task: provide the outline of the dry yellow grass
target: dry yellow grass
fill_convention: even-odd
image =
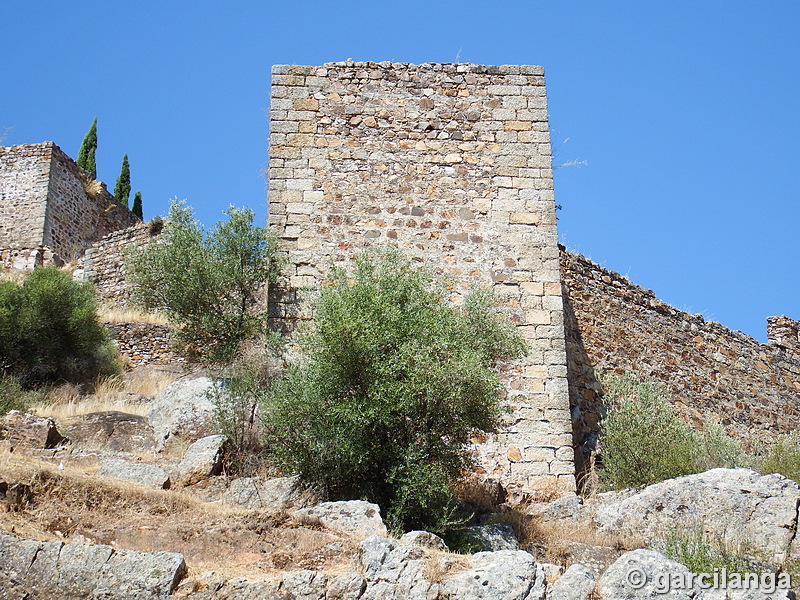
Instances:
[[[58,422],[69,418],[94,412],[117,411],[144,416],[149,412],[149,404],[141,400],[140,396],[153,396],[158,394],[177,378],[177,374],[143,368],[127,373],[124,377],[114,376],[99,379],[95,382],[93,393],[84,395],[80,388],[72,384],[64,384],[51,389],[43,401],[31,407],[32,412],[41,416],[51,417]]]

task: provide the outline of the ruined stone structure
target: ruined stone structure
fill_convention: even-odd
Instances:
[[[0,266],[29,269],[37,265],[67,262],[77,259],[90,244],[110,232],[130,226],[139,221],[131,211],[119,204],[107,190],[104,184],[94,180],[52,142],[0,148]]]
[[[721,423],[731,435],[751,447],[768,441],[778,434],[800,429],[800,354],[798,350],[798,322],[784,317],[769,318],[769,344],[762,344],[742,333],[673,308],[656,298],[653,292],[636,285],[617,273],[604,269],[580,255],[562,251],[561,263],[564,294],[569,386],[579,472],[593,451],[603,410],[598,371],[619,374],[634,372],[660,385],[668,394],[685,420],[700,428],[705,423]]]
[[[504,374],[512,414],[506,431],[477,447],[483,469],[510,491],[525,495],[548,481],[569,490],[575,487],[551,158],[543,68],[534,66],[490,67],[466,64],[345,63],[316,66],[274,66],[270,110],[269,223],[276,228],[288,259],[283,286],[271,291],[272,326],[288,333],[297,319],[310,317],[310,307],[297,292],[320,285],[332,264],[348,262],[368,246],[394,244],[420,263],[455,277],[465,289],[472,285],[488,286],[501,301],[531,348],[528,358],[507,365]]]

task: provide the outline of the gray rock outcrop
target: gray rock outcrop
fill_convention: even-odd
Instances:
[[[400,543],[406,545],[413,545],[425,548],[429,548],[441,551],[448,551],[448,547],[442,538],[430,532],[417,530],[408,532],[401,536]]]
[[[695,600],[702,598],[700,588],[692,587],[683,590],[680,586],[670,586],[671,578],[679,576],[685,580],[690,572],[686,567],[652,550],[639,549],[624,554],[608,568],[598,581],[596,592],[601,600],[642,599],[662,598],[666,600]]]
[[[320,523],[326,527],[343,533],[364,538],[371,536],[387,536],[387,529],[381,517],[379,506],[365,501],[357,500],[347,501],[326,502],[310,507],[301,509],[294,512],[296,516],[301,517],[319,519]]]
[[[171,484],[170,478],[166,471],[159,466],[146,463],[131,462],[123,459],[115,458],[110,458],[102,461],[98,474],[104,476],[132,482],[160,489],[169,489]]]
[[[635,493],[601,494],[601,503],[597,510],[596,519],[601,532],[613,532],[626,531],[639,533],[649,541],[665,537],[670,531],[679,530],[695,531],[699,528],[711,535],[734,542],[745,542],[771,553],[777,561],[782,561],[786,550],[795,536],[800,502],[800,487],[794,482],[778,474],[761,475],[754,471],[742,468],[732,469],[717,468],[706,472],[672,479],[649,486]]]
[[[177,483],[186,486],[192,485],[211,476],[219,475],[222,471],[222,461],[227,441],[226,435],[212,435],[201,438],[189,446],[182,460],[175,469]]]
[[[473,555],[470,559],[472,569],[444,580],[440,585],[441,598],[448,600],[541,600],[545,599],[546,581],[544,569],[538,565],[530,554],[519,550],[504,550],[492,552],[481,552]]]
[[[118,411],[104,411],[68,418],[61,423],[64,435],[69,438],[73,445],[88,447],[100,447],[111,451],[124,452],[148,451],[154,448],[154,434],[146,418],[139,415],[130,414]]]
[[[180,380],[171,384],[154,398],[148,416],[148,420],[155,433],[156,449],[161,449],[170,437],[180,435],[191,440],[196,440],[209,434],[215,410],[215,406],[209,394],[213,393],[216,384],[213,379],[206,377]]]
[[[471,546],[483,551],[514,550],[519,550],[519,544],[513,528],[509,523],[494,523],[493,524],[481,525],[467,527],[462,530],[462,534]]]
[[[595,578],[593,572],[588,568],[579,564],[573,564],[551,585],[547,593],[547,600],[587,600],[595,585]]]
[[[154,600],[167,598],[186,574],[186,566],[182,555],[169,552],[144,553],[127,550],[114,550],[111,546],[99,545],[68,544],[20,539],[10,535],[0,534],[0,572],[3,576],[0,591],[0,599],[7,600],[22,598],[56,600],[102,599],[107,600]]]
[[[232,480],[222,497],[224,502],[241,506],[248,509],[263,510],[277,510],[291,508],[302,508],[305,503],[304,491],[301,486],[299,475],[266,479],[259,477],[243,477]]]
[[[55,421],[51,418],[38,416],[16,410],[12,410],[0,419],[0,439],[9,441],[12,446],[20,446],[38,449],[48,449],[53,448],[65,438],[58,432]]]

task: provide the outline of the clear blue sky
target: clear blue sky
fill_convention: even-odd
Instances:
[[[267,208],[263,170],[267,163],[269,71],[272,64],[316,64],[344,59],[497,64],[536,64],[545,66],[556,164],[580,159],[588,165],[555,170],[561,242],[657,293],[666,302],[765,340],[765,316],[785,313],[800,320],[798,229],[800,225],[800,1],[756,1],[591,2],[438,0],[393,2],[261,1],[46,1],[6,0],[0,3],[0,132],[6,130],[4,145],[53,140],[73,158],[94,116],[99,117],[98,175],[112,190],[125,152],[130,157],[133,189],[143,191],[145,218],[165,213],[170,197],[187,198],[204,224],[214,223],[229,204],[251,206],[263,220]]]

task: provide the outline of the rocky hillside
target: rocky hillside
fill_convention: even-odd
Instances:
[[[211,599],[398,600],[570,600],[640,598],[742,599],[793,598],[790,590],[705,589],[683,564],[666,557],[671,554],[690,564],[711,539],[744,571],[790,573],[800,550],[796,537],[800,488],[780,475],[763,475],[744,469],[719,469],[670,480],[643,489],[601,494],[588,500],[573,495],[522,507],[501,507],[502,513],[482,516],[482,524],[464,529],[459,553],[450,551],[441,538],[426,532],[412,532],[397,539],[388,534],[377,506],[359,500],[321,503],[293,477],[229,477],[222,468],[228,441],[210,431],[213,406],[205,395],[211,379],[181,379],[153,397],[126,398],[125,409],[49,418],[11,411],[0,423],[0,571],[0,599],[140,599],[173,598]],[[660,595],[667,581],[673,582],[670,595]]]

